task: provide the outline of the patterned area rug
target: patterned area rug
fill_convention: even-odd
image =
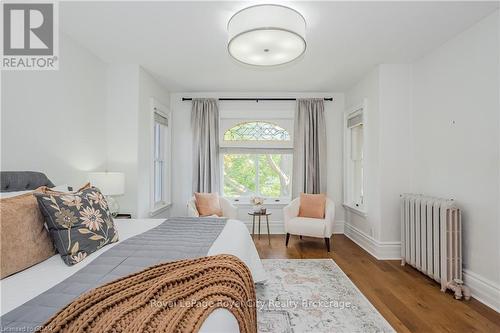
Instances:
[[[395,332],[391,326],[357,288],[337,265],[330,259],[289,260],[277,259],[262,260],[265,268],[269,275],[268,281],[262,285],[257,285],[258,315],[259,332],[268,333],[335,332]]]

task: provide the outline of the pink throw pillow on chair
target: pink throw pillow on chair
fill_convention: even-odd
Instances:
[[[320,219],[324,219],[325,215],[326,197],[324,194],[312,194],[300,193],[300,200],[299,217],[315,218]]]
[[[218,193],[200,193],[196,192],[195,194],[194,192],[195,198],[196,207],[200,216],[207,216],[216,215],[220,217],[222,216],[222,210],[220,205]]]

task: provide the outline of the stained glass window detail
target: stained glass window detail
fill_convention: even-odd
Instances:
[[[290,136],[288,132],[283,128],[274,124],[268,122],[258,121],[250,122],[241,123],[227,130],[224,134],[224,140],[227,141],[290,141]]]

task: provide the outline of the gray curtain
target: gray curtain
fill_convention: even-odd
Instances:
[[[215,99],[193,99],[191,117],[191,125],[193,133],[193,192],[205,192],[210,193],[219,191],[220,178],[219,157],[219,113],[217,103]]]
[[[297,197],[300,192],[317,194],[326,192],[326,129],[324,111],[324,99],[298,99],[295,116],[294,143],[293,183],[292,188],[292,193],[293,197]]]

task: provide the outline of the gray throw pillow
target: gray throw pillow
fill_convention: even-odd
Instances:
[[[118,235],[110,212],[106,201],[100,190],[94,187],[90,187],[73,193],[54,192],[49,190],[44,193],[35,193],[40,209],[44,217],[48,227],[50,236],[56,248],[67,265],[73,265],[84,259],[90,254],[108,244],[113,243],[118,241]]]

